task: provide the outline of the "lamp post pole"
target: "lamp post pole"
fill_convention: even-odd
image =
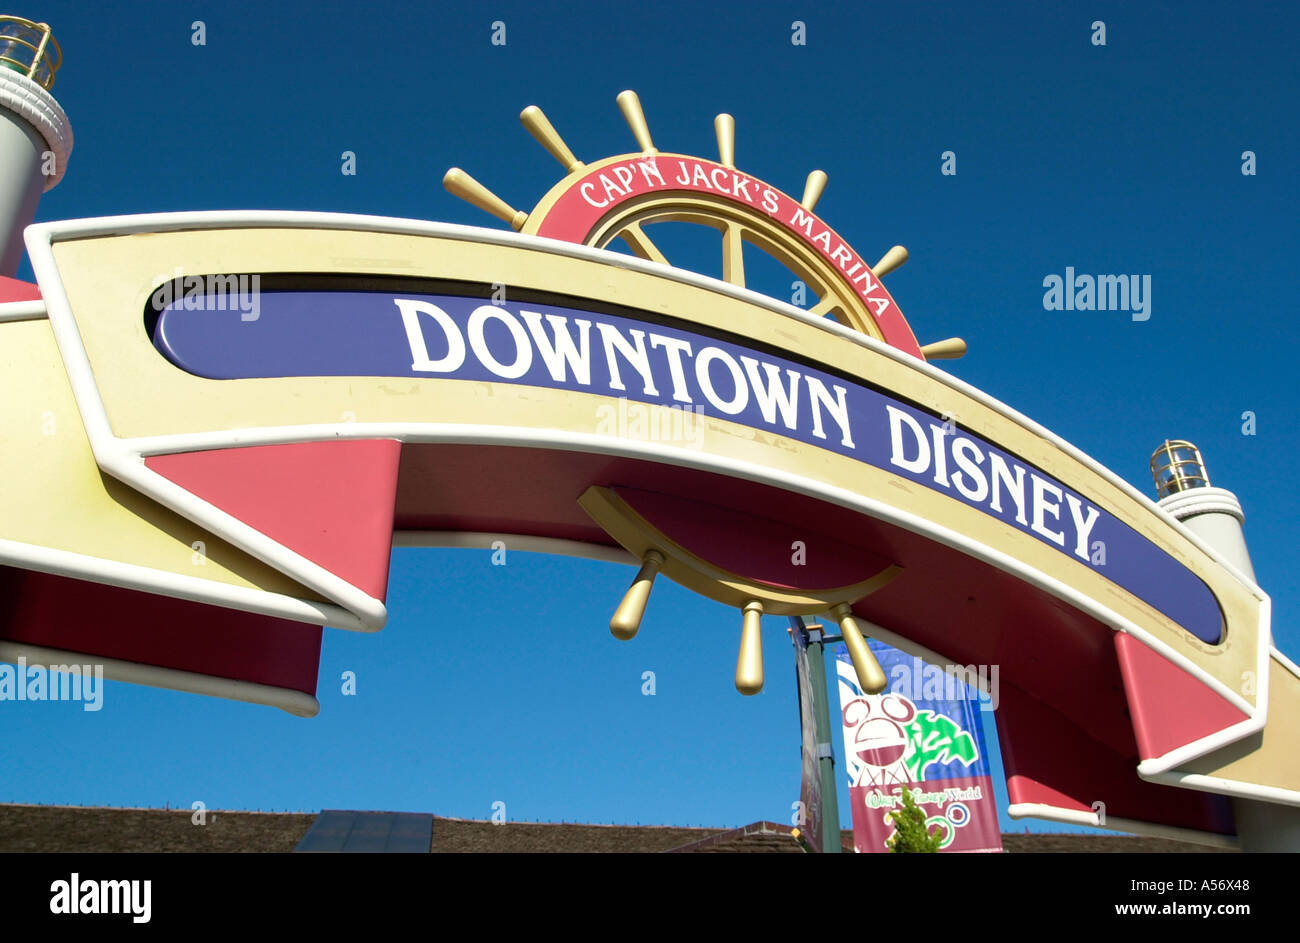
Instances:
[[[831,744],[832,730],[829,713],[829,700],[825,664],[825,644],[835,638],[828,638],[819,623],[808,624],[800,617],[791,617],[791,631],[799,633],[806,642],[809,691],[811,697],[815,734],[817,763],[820,783],[819,796],[820,801],[821,843],[823,853],[838,853],[842,851],[837,797],[838,783]]]

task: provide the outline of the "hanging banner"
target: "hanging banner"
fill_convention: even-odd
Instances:
[[[796,671],[801,727],[802,755],[802,774],[799,813],[796,817],[796,824],[808,845],[816,852],[822,852],[822,822],[821,781],[816,732],[816,724],[807,639],[801,627],[793,624],[791,634],[795,649]],[[792,619],[792,623],[800,620]]]
[[[980,694],[954,675],[875,640],[868,642],[891,684],[879,695],[863,695],[846,648],[838,647],[836,663],[855,845],[856,852],[889,852],[887,841],[896,829],[889,813],[902,805],[902,789],[910,790],[917,805],[926,813],[928,829],[941,837],[940,852],[994,852],[1002,850],[995,798],[980,717]]]

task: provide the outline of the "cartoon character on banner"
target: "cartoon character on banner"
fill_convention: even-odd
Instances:
[[[853,751],[860,765],[851,785],[866,787],[883,787],[908,784],[912,778],[904,762],[909,745],[909,731],[906,725],[916,717],[916,706],[900,694],[886,693],[881,695],[859,696],[847,702],[842,711],[843,724],[852,731]]]

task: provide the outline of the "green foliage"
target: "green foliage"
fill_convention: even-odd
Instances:
[[[904,762],[913,780],[918,782],[924,779],[927,767],[933,763],[943,764],[958,760],[968,766],[978,759],[978,751],[972,737],[950,718],[927,710],[921,710],[909,727],[909,748]]]
[[[886,843],[892,853],[933,853],[938,852],[941,840],[938,830],[931,832],[927,829],[925,812],[916,804],[910,789],[903,787],[902,792],[902,807],[894,809],[890,814],[896,830]]]

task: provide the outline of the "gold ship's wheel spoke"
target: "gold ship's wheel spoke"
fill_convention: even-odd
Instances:
[[[724,230],[722,235],[723,257],[723,277],[725,281],[740,287],[745,287],[745,276],[743,250],[744,241],[742,227],[738,224],[729,222]]]
[[[813,307],[809,309],[809,313],[818,316],[827,316],[839,309],[839,302],[833,295],[826,295]]]
[[[637,257],[665,265],[671,265],[666,257],[645,232],[639,223],[633,222],[622,229],[618,234],[627,244]]]
[[[809,212],[813,211],[826,187],[828,180],[826,173],[820,170],[813,170],[807,177],[803,194],[800,202],[802,207]]]

